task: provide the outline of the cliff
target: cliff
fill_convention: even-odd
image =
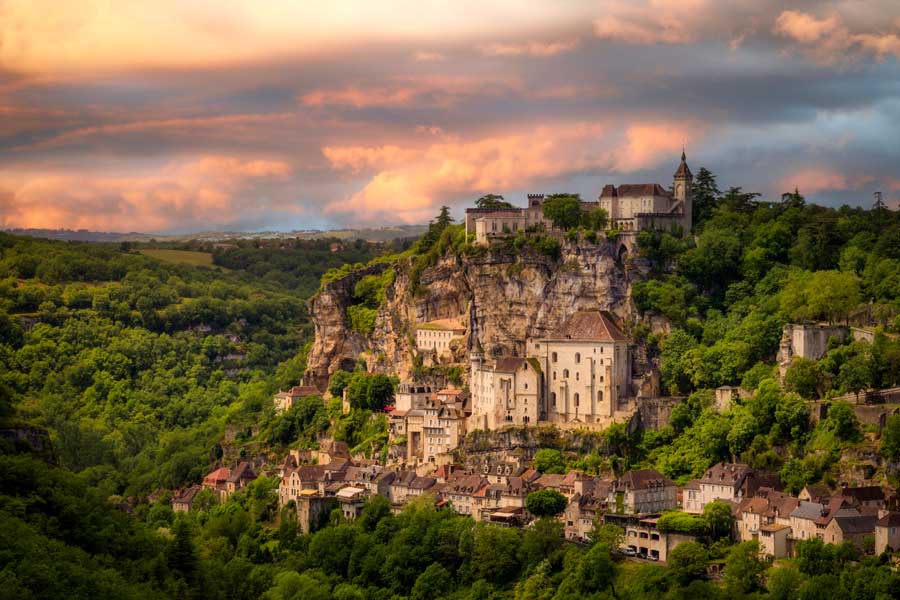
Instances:
[[[477,253],[458,255],[448,252],[421,273],[415,291],[411,282],[411,259],[407,258],[388,264],[375,264],[328,283],[310,301],[310,311],[315,324],[315,341],[308,357],[307,381],[322,388],[337,368],[351,369],[362,353],[367,359],[371,370],[398,374],[403,379],[408,378],[413,368],[415,325],[438,319],[458,318],[469,328],[464,342],[454,353],[458,360],[464,360],[467,349],[480,346],[487,356],[523,355],[526,338],[547,335],[578,310],[608,310],[626,322],[634,315],[629,292],[631,271],[621,242],[610,241],[596,244],[563,242],[558,259],[526,247],[515,254],[494,249]],[[354,285],[367,275],[379,274],[386,268],[396,269],[394,282],[388,286],[371,335],[362,335],[351,329],[346,307],[352,305]]]

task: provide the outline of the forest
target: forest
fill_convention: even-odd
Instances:
[[[348,389],[352,407],[349,415],[313,396],[278,417],[271,408],[271,394],[300,380],[312,331],[304,300],[326,279],[393,252],[412,257],[414,278],[446,251],[463,251],[464,237],[443,210],[419,243],[395,245],[305,242],[282,248],[248,243],[213,251],[213,267],[162,263],[127,245],[66,243],[0,235],[0,521],[0,596],[14,598],[119,598],[424,599],[707,598],[900,598],[900,579],[885,556],[860,556],[853,547],[801,542],[796,558],[770,565],[752,543],[734,544],[711,531],[702,543],[680,545],[666,566],[630,561],[614,552],[621,531],[599,524],[587,547],[563,541],[560,521],[544,516],[524,530],[479,524],[423,498],[394,515],[383,498],[370,499],[358,520],[344,523],[338,510],[320,530],[302,536],[290,508],[278,511],[275,477],[262,477],[221,505],[209,494],[188,514],[173,514],[166,491],[197,481],[225,452],[262,451],[277,456],[327,430],[361,453],[383,446],[384,418],[372,416],[384,405],[394,382],[359,370],[332,378],[333,393]],[[894,212],[814,206],[795,193],[769,203],[735,187],[720,193],[713,175],[703,168],[697,175],[695,235],[642,232],[637,256],[651,276],[634,287],[634,304],[644,317],[664,316],[674,327],[664,336],[639,323],[631,331],[660,362],[664,387],[686,397],[664,430],[630,434],[617,425],[602,433],[605,451],[584,455],[551,444],[539,453],[538,468],[547,473],[576,468],[595,473],[651,466],[683,484],[720,460],[738,459],[780,475],[786,489],[795,492],[808,482],[833,481],[843,449],[863,446],[875,433],[858,422],[848,401],[834,401],[826,418],[814,424],[806,401],[899,384],[900,367],[900,218]],[[783,386],[775,376],[774,362],[783,323],[803,319],[877,323],[874,341],[833,342],[822,360],[791,363]],[[355,289],[354,329],[368,331],[386,281],[374,277]],[[751,394],[724,413],[712,410],[712,387],[739,384]],[[885,458],[900,459],[900,417],[890,418],[877,447]],[[552,257],[555,239],[519,240]],[[45,442],[43,452],[15,435],[23,432]],[[720,566],[722,577],[710,579],[707,566]]]

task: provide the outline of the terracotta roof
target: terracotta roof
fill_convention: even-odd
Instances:
[[[460,395],[464,392],[462,390],[450,389],[444,389],[437,392],[435,393],[438,395]]]
[[[251,467],[250,463],[243,461],[233,470],[227,481],[232,483],[236,483],[240,481],[252,481],[256,479],[257,475]]]
[[[191,504],[194,498],[201,488],[201,486],[197,485],[192,485],[187,488],[182,490],[173,498],[172,503],[182,503]]]
[[[230,470],[226,467],[222,467],[211,472],[204,477],[203,483],[206,485],[217,485],[226,482],[230,475]]]
[[[591,341],[628,341],[628,339],[616,325],[611,314],[606,311],[579,311],[567,319],[557,331],[549,339],[565,339]]]

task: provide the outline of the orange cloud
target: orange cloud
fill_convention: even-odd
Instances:
[[[695,41],[701,28],[696,15],[709,15],[712,8],[707,0],[650,0],[642,2],[615,0],[604,3],[604,15],[594,20],[593,25],[594,35],[599,38],[632,44],[685,44]]]
[[[814,166],[800,169],[780,179],[777,185],[779,190],[788,191],[797,189],[803,194],[807,195],[827,191],[858,189],[870,184],[875,181],[874,177],[866,174],[849,176],[825,167]]]
[[[376,168],[380,169],[404,163],[412,160],[418,155],[418,151],[407,149],[403,149],[394,145],[386,145],[377,147],[355,146],[327,146],[322,148],[322,152],[333,168],[339,170],[348,170],[355,173]]]
[[[282,161],[263,159],[246,160],[227,156],[206,156],[190,161],[173,163],[154,174],[126,176],[95,176],[69,172],[32,174],[0,174],[0,188],[11,190],[11,197],[0,205],[0,222],[4,227],[47,228],[79,228],[113,231],[161,231],[187,227],[215,227],[233,222],[242,211],[260,202],[268,208],[274,204],[281,210],[293,210],[292,206],[255,198],[249,184],[255,180],[283,179],[291,173],[291,167]]]
[[[587,122],[541,126],[522,133],[492,136],[471,140],[445,139],[414,152],[419,158],[387,164],[359,191],[325,205],[325,214],[339,214],[362,221],[377,219],[412,223],[427,220],[439,204],[454,198],[525,187],[572,174],[596,171],[617,171],[626,172],[654,167],[663,159],[673,161],[684,142],[697,135],[684,126],[675,127],[653,122],[634,124],[621,134],[609,124]],[[336,153],[333,147],[326,153],[334,168],[340,169],[361,164],[369,166],[386,155],[397,156],[401,149],[385,151],[383,147],[360,148],[354,147]]]
[[[819,18],[811,14],[787,9],[779,15],[772,29],[773,33],[795,42],[816,60],[825,63],[839,63],[855,56],[847,56],[851,52],[872,54],[880,60],[890,55],[900,58],[900,37],[895,33],[852,32],[849,27],[839,15],[833,14],[825,18]]]
[[[443,54],[437,52],[421,51],[416,51],[413,56],[415,61],[420,62],[439,62],[444,60]]]
[[[322,107],[333,105],[358,108],[379,107],[396,107],[429,104],[440,106],[448,106],[460,99],[471,95],[500,94],[511,89],[516,90],[521,89],[521,84],[511,76],[503,78],[461,75],[429,75],[417,77],[395,77],[388,84],[347,86],[339,89],[325,89],[312,91],[301,96],[300,101],[307,106]]]

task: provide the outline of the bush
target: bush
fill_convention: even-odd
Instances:
[[[542,489],[528,494],[526,498],[526,509],[532,514],[538,517],[552,517],[557,515],[566,509],[567,503],[565,496],[556,490],[552,489]]]

